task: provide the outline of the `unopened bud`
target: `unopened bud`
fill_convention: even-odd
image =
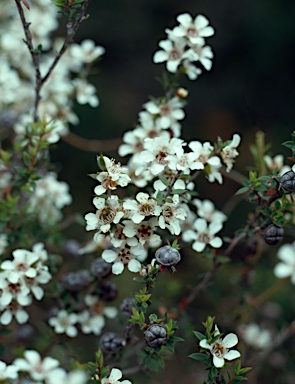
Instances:
[[[176,93],[179,98],[183,99],[187,97],[188,95],[188,91],[184,88],[181,87],[177,89]]]

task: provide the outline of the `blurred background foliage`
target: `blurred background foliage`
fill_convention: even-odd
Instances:
[[[184,76],[180,78],[180,84],[189,90],[182,137],[187,140],[215,141],[217,135],[229,140],[236,131],[243,137],[235,169],[247,176],[247,166],[253,163],[248,146],[255,142],[255,134],[259,129],[265,133],[266,141],[272,143],[271,154],[282,153],[287,156],[291,155],[280,143],[290,139],[290,134],[294,129],[294,111],[295,99],[293,74],[295,61],[295,1],[263,0],[258,1],[240,0],[184,0],[177,2],[169,0],[139,0],[97,1],[93,0],[89,9],[90,17],[81,27],[76,38],[78,42],[88,37],[107,49],[101,63],[95,66],[89,80],[96,85],[101,104],[97,109],[76,106],[82,123],[71,129],[82,137],[99,140],[120,138],[124,132],[136,126],[138,113],[150,95],[156,97],[163,95],[160,83],[156,79],[164,72],[164,65],[152,63],[152,55],[158,48],[158,42],[165,37],[164,29],[174,27],[177,14],[188,12],[194,16],[200,13],[208,17],[217,34],[207,41],[213,48],[215,56],[213,68],[209,73],[205,72],[197,81],[190,81]],[[261,254],[256,275],[251,272],[251,280],[243,283],[242,270],[245,266],[239,257],[242,248],[236,250],[234,265],[225,264],[214,283],[179,319],[182,335],[190,342],[177,345],[175,360],[168,360],[166,371],[150,378],[138,378],[134,383],[170,383],[186,382],[202,383],[203,366],[184,357],[197,351],[197,341],[192,334],[191,329],[202,330],[200,323],[209,315],[216,315],[223,332],[233,331],[241,319],[236,317],[236,310],[247,295],[255,297],[274,283],[273,268],[276,262],[275,248],[267,247]],[[84,214],[94,210],[91,203],[94,183],[86,174],[97,171],[96,158],[97,153],[82,151],[63,142],[52,151],[52,157],[62,179],[70,184],[74,200],[73,210]],[[195,255],[189,250],[183,250],[183,262],[179,265],[177,274],[160,276],[155,292],[163,309],[176,310],[181,299],[188,291],[190,284],[197,284],[210,265],[209,261]],[[239,187],[238,183],[225,177],[225,183],[221,186],[200,180],[197,184],[201,199],[211,198],[219,209],[225,208],[233,215],[225,225],[223,235],[232,236],[233,231],[244,226],[250,206],[244,200],[238,204],[231,197]],[[272,357],[258,375],[251,378],[250,383],[295,383],[294,343],[288,342],[276,355]],[[268,311],[262,306],[253,310],[248,308],[248,318],[279,328],[292,321],[294,314],[294,300],[290,302],[292,287],[288,284],[265,305],[275,305]],[[114,278],[120,287],[120,298],[127,296],[138,288],[132,280],[132,275],[127,272],[122,276]],[[86,239],[84,228],[71,228],[71,235],[81,241]],[[119,158],[114,150],[103,154]],[[257,260],[248,260],[245,265],[250,268]]]

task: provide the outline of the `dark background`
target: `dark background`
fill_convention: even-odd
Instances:
[[[121,0],[116,2],[110,1],[92,1],[89,9],[90,19],[82,24],[76,38],[77,43],[88,37],[106,48],[106,53],[101,62],[94,67],[89,79],[96,86],[101,105],[95,109],[78,105],[76,109],[81,119],[80,125],[72,128],[73,132],[90,139],[100,139],[120,138],[125,131],[135,127],[138,113],[149,96],[160,97],[163,93],[160,83],[155,79],[161,76],[165,68],[164,64],[154,64],[152,60],[153,53],[158,49],[158,42],[166,37],[165,28],[172,28],[177,24],[176,17],[179,13],[189,12],[194,16],[201,13],[207,16],[217,33],[206,41],[213,47],[215,55],[213,69],[209,72],[205,72],[195,81],[190,81],[184,76],[180,78],[180,84],[189,90],[188,104],[186,108],[186,118],[183,122],[183,138],[214,142],[218,135],[227,140],[237,131],[242,137],[242,143],[239,149],[241,155],[237,162],[237,169],[246,174],[245,166],[251,163],[249,152],[249,144],[255,142],[255,133],[262,129],[266,135],[266,141],[272,143],[272,154],[282,153],[290,155],[288,151],[279,144],[289,139],[294,127],[294,103],[295,99],[293,74],[295,61],[294,50],[295,29],[294,25],[295,5],[294,1],[264,0],[257,1],[241,0],[201,0],[176,2],[165,0]],[[91,209],[90,195],[93,184],[86,174],[97,170],[95,158],[96,153],[82,151],[63,143],[53,153],[53,159],[61,170],[61,178],[69,182],[74,196],[74,206],[83,211]],[[206,194],[210,197],[216,195],[207,184]],[[228,196],[226,191],[221,197],[220,205],[224,204],[223,198]],[[105,153],[110,156],[118,156],[114,153]]]

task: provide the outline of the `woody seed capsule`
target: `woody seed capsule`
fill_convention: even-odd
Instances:
[[[284,233],[283,228],[273,224],[271,224],[266,228],[264,236],[265,242],[270,245],[274,245],[276,244],[283,239],[283,235]]]
[[[288,171],[282,175],[280,183],[283,189],[288,192],[294,192],[295,190],[295,171],[294,173],[291,169],[290,171]]]
[[[157,324],[153,324],[149,326],[149,327],[144,333],[145,340],[147,345],[153,348],[159,347],[163,345],[165,342],[167,338],[167,332],[164,326]]]
[[[170,246],[167,245],[160,248],[156,251],[155,256],[157,260],[162,266],[166,267],[170,267],[174,266],[179,262],[181,258],[180,254],[177,249],[174,248]]]

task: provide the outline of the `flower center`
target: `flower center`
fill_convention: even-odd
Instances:
[[[165,159],[168,154],[168,152],[166,148],[164,148],[158,152],[155,157],[155,158],[159,164],[167,164],[167,161]]]
[[[169,55],[168,60],[171,61],[175,61],[180,59],[181,57],[181,56],[178,50],[174,48],[175,49],[172,49],[169,53]]]
[[[153,234],[153,230],[151,226],[146,224],[142,224],[142,222],[137,231],[137,236],[141,239],[145,240],[149,239],[152,235]]]
[[[228,351],[229,350],[225,348],[224,345],[217,341],[213,345],[211,351],[212,354],[219,358],[223,358],[224,356]]]
[[[112,222],[115,216],[115,214],[114,210],[110,207],[106,206],[108,207],[104,207],[100,212],[98,210],[98,218],[102,224],[108,224]]]
[[[139,205],[139,209],[138,210],[140,214],[144,216],[148,216],[153,215],[155,208],[153,203],[149,203],[147,202]]]

